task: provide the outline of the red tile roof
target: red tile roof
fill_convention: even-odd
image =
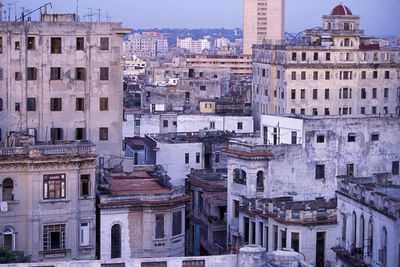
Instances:
[[[205,193],[201,196],[205,199],[212,205],[215,206],[226,206],[227,204],[227,192],[214,192],[212,193]]]
[[[352,13],[350,9],[346,6],[342,4],[340,4],[334,8],[331,13],[331,15],[352,15]]]

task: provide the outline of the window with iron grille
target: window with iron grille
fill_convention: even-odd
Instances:
[[[43,180],[43,198],[46,199],[58,199],[65,198],[66,194],[66,189],[65,184],[66,180],[65,178],[65,174],[55,174],[53,175],[44,175]]]
[[[28,67],[27,70],[27,80],[36,80],[37,78],[37,69],[33,67]]]
[[[109,68],[107,67],[101,67],[100,70],[100,80],[109,80]]]
[[[51,98],[50,101],[50,110],[53,111],[61,111],[62,109],[62,99],[60,98]]]
[[[50,70],[50,79],[53,80],[61,80],[61,68],[59,67],[51,67]]]
[[[65,224],[58,224],[56,225],[44,225],[43,228],[43,250],[46,251],[57,250],[61,250],[65,249]]]

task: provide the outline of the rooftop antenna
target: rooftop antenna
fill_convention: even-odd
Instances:
[[[79,4],[79,0],[77,0],[76,3],[76,17],[78,18]]]
[[[15,20],[17,21],[19,20],[24,21],[25,16],[27,16],[37,11],[38,10],[42,11],[41,10],[43,7],[45,10],[46,13],[47,11],[46,12],[47,8],[47,7],[49,4],[51,8],[53,8],[51,2],[49,2],[37,8],[32,11],[31,11],[26,14],[24,14],[25,10],[28,11],[28,9],[24,9],[26,8],[22,7],[22,16],[19,18]]]
[[[101,9],[97,9],[98,13],[98,22],[101,22]]]

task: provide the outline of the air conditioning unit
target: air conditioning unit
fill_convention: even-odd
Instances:
[[[0,203],[0,208],[1,212],[7,212],[8,210],[8,203],[5,201],[1,202]]]

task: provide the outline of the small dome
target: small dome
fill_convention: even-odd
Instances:
[[[352,15],[352,13],[350,9],[346,6],[342,4],[340,4],[334,8],[331,13],[331,15]]]

